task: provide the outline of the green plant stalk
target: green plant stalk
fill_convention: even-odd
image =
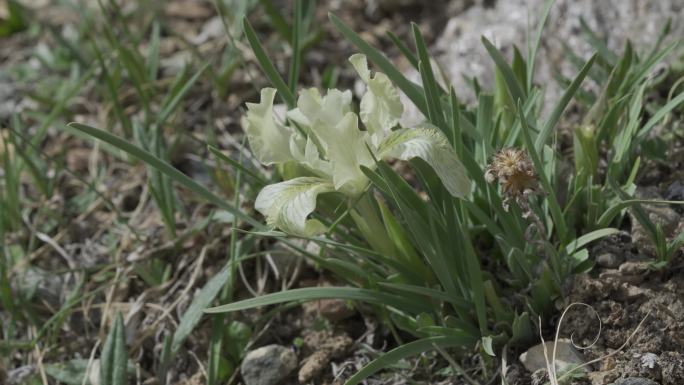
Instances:
[[[389,209],[379,198],[377,202],[381,212],[383,222],[388,235],[398,252],[396,257],[402,257],[405,264],[417,273],[427,284],[431,285],[435,283],[435,278],[423,261],[409,239],[403,228]]]
[[[396,254],[396,250],[392,241],[388,235],[382,220],[377,212],[376,205],[373,201],[372,193],[367,192],[357,200],[353,208],[350,212],[351,217],[361,233],[372,249],[386,256],[392,256]]]

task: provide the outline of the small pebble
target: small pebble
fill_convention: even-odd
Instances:
[[[289,348],[280,345],[272,344],[248,352],[241,365],[241,372],[245,385],[275,385],[280,383],[284,379],[297,367],[298,361],[296,354]]]
[[[583,364],[585,360],[582,354],[573,346],[571,341],[567,339],[559,339],[556,348],[556,368],[559,373],[574,366]],[[519,360],[529,372],[534,372],[541,369],[546,369],[546,360],[544,354],[544,346],[539,343],[520,355]],[[550,355],[554,348],[554,341],[548,341],[544,343]],[[587,371],[583,367],[580,371]]]
[[[619,267],[623,260],[615,254],[611,253],[603,253],[596,258],[596,262],[598,266],[605,268],[615,268]]]
[[[667,200],[684,200],[684,182],[676,181],[671,184],[668,187],[664,197]]]
[[[658,360],[658,356],[652,353],[645,353],[641,358],[641,362],[642,366],[652,369],[657,365]]]

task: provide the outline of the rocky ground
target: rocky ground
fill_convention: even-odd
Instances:
[[[575,277],[568,299],[558,304],[559,314],[569,303],[580,302],[591,307],[573,307],[565,318],[561,333],[570,363],[597,361],[571,381],[578,384],[653,385],[684,385],[684,261],[680,258],[668,271],[650,271],[647,266],[653,252],[647,238],[634,220],[625,222],[622,233],[596,245],[590,252],[598,267],[589,274]],[[523,48],[528,28],[542,7],[542,0],[481,1],[471,0],[450,1],[448,5],[401,0],[372,0],[347,2],[333,1],[317,11],[325,36],[307,55],[302,82],[316,85],[328,64],[342,62],[355,50],[326,23],[328,10],[351,22],[351,27],[385,51],[411,78],[419,78],[383,36],[389,30],[409,41],[409,20],[417,21],[431,46],[437,68],[467,101],[469,93],[463,74],[478,77],[486,88],[494,80],[487,77],[492,64],[479,40],[483,34],[509,54],[514,43]],[[259,325],[248,346],[250,350],[229,382],[261,385],[308,383],[340,384],[362,366],[392,346],[393,338],[365,308],[342,301],[326,300],[295,307],[274,316],[256,311],[240,314],[243,323]],[[554,74],[572,75],[576,68],[567,64],[568,48],[584,59],[591,53],[580,24],[580,17],[607,42],[607,47],[619,52],[628,38],[638,47],[648,48],[669,17],[673,20],[671,36],[684,36],[684,2],[676,0],[645,1],[635,0],[583,1],[558,0],[550,15],[539,56],[537,82],[548,85],[547,104],[559,96]],[[142,243],[134,243],[132,235],[118,252],[130,260],[157,257],[174,264],[174,282],[193,282],[198,287],[216,273],[230,234],[217,228],[209,236],[192,236],[178,249],[163,240],[163,226],[152,205],[137,200],[145,186],[142,170],[125,173],[125,162],[111,161],[104,183],[119,206],[134,214],[132,225],[145,229]],[[177,284],[167,286],[164,293],[144,290],[132,283],[111,292],[111,304],[127,310],[141,304],[147,296],[161,296],[158,307],[171,309],[167,314],[157,309],[139,309],[129,320],[134,343],[140,343],[141,362],[151,364],[158,357],[162,333],[148,328],[161,325],[173,329],[173,321],[161,320],[163,314],[177,317],[188,305],[193,293]],[[240,106],[256,94],[248,73],[256,68],[237,72],[230,96],[216,98],[210,86],[200,85],[182,123],[199,133],[208,120],[217,123],[223,136],[238,135]],[[80,260],[71,262],[91,267],[106,262],[113,251],[106,246],[106,229],[117,222],[101,201],[82,216],[76,216],[56,240]],[[243,274],[252,287],[240,288],[245,295],[293,287],[333,284],[332,279],[299,259],[276,258],[278,267],[246,262]],[[191,36],[204,53],[221,46],[224,32],[211,7],[200,1],[173,1],[175,8],[165,10],[175,26]],[[680,143],[668,155],[670,165],[649,164],[639,181],[643,197],[684,200],[684,152]],[[52,252],[46,247],[31,255],[39,264],[15,282],[41,282],[37,289],[48,308],[66,300],[61,293],[76,285],[77,275],[50,275],[51,263],[41,261]],[[189,352],[178,359],[172,378],[176,385],[202,384],[209,327],[203,324],[188,343]],[[395,373],[369,380],[367,384],[450,383],[433,370],[439,358],[429,355],[403,364]],[[62,147],[71,149],[65,161],[73,172],[86,172],[93,167],[95,155],[81,142],[57,133],[44,150],[57,155]],[[11,112],[34,108],[36,103],[20,95],[29,91],[7,76],[0,76],[0,123],[8,121]],[[96,312],[93,320],[80,316],[70,335],[75,345],[63,355],[87,357],[103,321]],[[36,40],[21,33],[0,43],[0,68],[8,68],[29,58]],[[546,378],[531,361],[531,351],[523,362],[511,360],[508,385],[541,384]],[[684,227],[681,210],[661,206],[648,212],[672,235]],[[188,54],[176,40],[162,45],[168,55],[161,66],[169,77],[178,71]],[[74,116],[96,121],[104,112],[85,95],[73,102]],[[198,159],[185,155],[176,163],[193,177],[210,179],[197,168]],[[35,367],[8,368],[8,384],[18,384]],[[53,23],[74,23],[68,14],[52,11]],[[196,251],[210,239],[216,240],[207,246],[205,266]],[[462,362],[467,371],[477,371],[479,362],[475,359]],[[342,71],[339,82],[351,86],[351,72]],[[201,218],[205,208],[200,205],[192,206],[194,219]],[[409,123],[421,117],[409,109],[404,118]],[[281,65],[287,53],[276,53],[275,61]],[[76,189],[74,180],[68,180],[64,191]],[[65,202],[57,200],[50,203],[58,208]],[[270,250],[275,253],[288,254],[288,250]],[[235,147],[236,137],[226,145]]]

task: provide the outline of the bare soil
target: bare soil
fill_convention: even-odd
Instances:
[[[619,378],[634,377],[648,378],[665,385],[684,384],[684,274],[684,260],[680,259],[674,266],[664,271],[649,271],[646,262],[625,261],[617,271],[607,269],[594,276],[588,274],[576,276],[574,280],[574,291],[566,301],[586,303],[593,308],[576,307],[566,317],[562,328],[570,334],[577,345],[587,347],[584,353],[588,360],[601,359],[593,366],[597,373],[591,374],[596,384],[608,384]],[[629,339],[628,345],[623,349],[619,350]]]

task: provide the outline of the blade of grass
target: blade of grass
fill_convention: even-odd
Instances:
[[[268,57],[255,32],[247,17],[243,21],[243,26],[245,35],[256,57],[256,58],[264,73],[274,87],[278,90],[278,94],[288,106],[290,108],[294,108],[296,105],[296,100],[294,95],[280,75],[271,61]]]
[[[123,112],[123,108],[120,103],[116,85],[113,78],[110,74],[100,49],[94,41],[93,41],[91,45],[98,61],[102,72],[109,95],[109,99],[112,104],[114,113],[121,125],[125,136],[130,138],[133,134],[133,130],[130,118]]]
[[[512,99],[515,105],[519,102],[524,103],[526,99],[526,91],[524,91],[517,79],[511,67],[501,53],[486,37],[482,36],[481,40],[489,54],[495,63],[498,69],[500,70]]]
[[[514,51],[512,66],[512,70],[518,81],[524,87],[528,84],[527,77],[527,65],[520,51],[516,45],[513,45]],[[529,89],[524,88],[525,91],[525,92],[529,93]]]
[[[123,319],[120,313],[117,314],[114,324],[108,335],[102,351],[100,362],[100,385],[127,385],[127,355],[125,333],[125,329],[123,323]]]
[[[9,139],[13,146],[15,152],[27,167],[36,185],[42,194],[48,197],[51,195],[51,186],[49,174],[42,160],[31,150],[30,143],[24,142],[22,137],[21,144],[17,139],[17,132],[24,132],[18,116],[16,114],[12,116],[12,127],[9,132]],[[0,139],[1,143],[5,139]]]
[[[395,34],[390,31],[387,31],[387,35],[392,42],[399,50],[416,70],[418,70],[418,60],[415,55],[408,46],[399,39]]]
[[[171,343],[172,339],[171,335],[167,333],[164,337],[158,366],[156,372],[157,378],[160,384],[165,385],[167,384],[167,373],[170,366],[172,357],[171,352]]]
[[[399,292],[409,293],[415,295],[420,295],[432,299],[438,299],[441,301],[448,302],[457,307],[467,312],[471,308],[472,304],[460,297],[453,297],[442,291],[423,286],[386,282],[379,282],[378,285],[385,288]]]
[[[385,293],[375,290],[364,289],[349,287],[315,287],[311,288],[301,288],[288,290],[269,294],[203,310],[210,314],[231,312],[287,302],[300,301],[306,301],[335,298],[335,299],[356,300],[369,303],[390,306],[400,309],[413,309],[418,313],[426,311],[431,311],[429,304],[409,301],[403,298]]]
[[[461,230],[463,246],[465,255],[466,268],[472,299],[474,303],[478,321],[479,328],[482,335],[488,334],[486,309],[485,305],[484,284],[479,260],[469,238],[468,234],[464,227]]]
[[[118,57],[120,61],[130,77],[135,90],[143,106],[147,119],[151,116],[150,101],[150,96],[147,86],[148,82],[146,78],[145,70],[139,53],[121,44],[119,40],[114,37],[111,40],[112,44],[119,54]]]
[[[528,91],[532,89],[534,74],[535,76],[535,68],[536,56],[541,40],[543,29],[548,18],[551,9],[556,0],[548,0],[545,4],[535,34],[534,40],[532,45],[528,47],[527,72],[527,89]]]
[[[597,226],[600,227],[604,227],[608,226],[612,222],[615,217],[619,215],[622,210],[631,206],[638,205],[650,204],[657,205],[684,205],[684,201],[671,201],[657,200],[635,199],[629,199],[627,200],[623,200],[616,204],[608,208],[599,218]]]
[[[642,83],[636,90],[634,90],[630,99],[629,105],[626,109],[627,113],[626,120],[621,126],[613,142],[613,148],[612,155],[609,159],[610,162],[607,174],[607,180],[613,180],[619,177],[619,175],[627,165],[633,155],[631,149],[635,138],[638,132],[638,127],[641,122],[641,117],[644,105],[643,100],[646,87],[646,83]]]
[[[262,176],[249,169],[242,164],[226,155],[219,149],[211,145],[208,146],[209,151],[213,154],[220,160],[227,163],[241,172],[242,172],[256,180],[260,184],[264,185],[269,182]]]
[[[584,235],[578,238],[574,241],[569,244],[566,248],[566,254],[570,255],[580,248],[589,243],[604,237],[614,234],[619,233],[619,230],[614,228],[603,228],[591,232]]]
[[[434,125],[438,127],[449,137],[451,133],[446,124],[444,118],[444,114],[441,102],[441,96],[444,95],[444,91],[439,85],[436,80],[433,72],[431,63],[427,48],[421,32],[417,24],[413,23],[411,25],[419,61],[418,66],[423,84],[423,89],[425,96],[425,100],[429,114],[429,119]]]
[[[470,346],[479,340],[465,333],[459,333],[460,336],[455,335],[430,337],[414,341],[398,347],[384,354],[378,358],[372,361],[347,380],[344,385],[357,385],[367,378],[381,370],[387,368],[401,360],[434,349],[435,346],[443,348],[466,346]]]
[[[464,145],[463,140],[462,134],[461,119],[461,112],[459,107],[459,103],[454,89],[451,85],[449,88],[449,103],[451,119],[450,121],[451,135],[447,136],[451,139],[452,148],[453,146],[457,154],[462,154]]]
[[[222,343],[225,332],[224,323],[226,319],[232,319],[231,315],[223,314],[217,314],[212,317],[212,331],[209,352],[208,376],[207,381],[208,385],[215,385],[219,380],[223,345]],[[226,268],[229,273],[224,283],[219,297],[219,301],[224,302],[232,301],[234,297],[235,278],[237,273],[237,266],[239,262],[239,256],[243,254],[242,247],[243,242],[238,240],[238,229],[240,224],[234,221],[230,237],[230,245],[227,265]],[[238,167],[235,178],[235,191],[240,191],[242,184],[242,172]],[[241,195],[237,192],[234,197],[233,203],[235,207],[240,207]],[[242,163],[243,153],[241,152],[238,159],[238,163]],[[243,138],[242,145],[244,146],[246,138]],[[249,238],[244,236],[243,240]]]
[[[20,198],[21,184],[21,170],[22,166],[20,161],[16,157],[10,156],[10,151],[1,151],[0,156],[2,158],[3,174],[0,178],[4,183],[4,188],[0,188],[0,200],[4,207],[0,207],[3,211],[3,215],[0,216],[0,220],[7,221],[8,228],[12,230],[18,230],[22,225],[22,216],[21,211],[22,207]],[[0,133],[0,145],[4,150],[10,146],[11,138],[6,138]]]
[[[638,84],[643,78],[647,76],[655,65],[660,62],[668,55],[674,51],[680,43],[678,41],[674,41],[667,46],[661,51],[649,57],[641,66],[638,71],[630,76],[629,80],[630,84]]]
[[[180,83],[172,88],[171,93],[167,96],[165,101],[162,106],[161,112],[158,114],[156,122],[157,126],[162,126],[168,118],[178,106],[179,103],[186,94],[205,70],[209,67],[210,63],[208,61],[189,79],[184,84]]]
[[[11,281],[9,277],[10,263],[10,258],[5,252],[5,248],[0,246],[0,302],[5,310],[14,318],[15,314],[20,314],[17,310],[12,288],[10,285]],[[2,232],[0,228],[0,236]]]
[[[580,17],[580,28],[587,38],[590,45],[596,50],[603,60],[604,60],[612,67],[618,62],[618,58],[606,45],[602,40],[588,25],[583,17]]]
[[[650,218],[648,214],[643,208],[640,203],[636,203],[632,205],[632,213],[638,221],[646,230],[655,242],[657,235],[658,231],[657,226]],[[626,192],[613,180],[609,179],[608,181],[609,185],[614,192],[624,201],[633,200],[633,196]]]
[[[424,99],[428,108],[428,120],[448,135],[452,134],[447,130],[445,130],[444,117],[440,110],[438,97],[436,97],[432,81],[429,78],[428,72],[431,72],[426,68],[430,66],[429,61],[426,65],[422,60],[419,64],[419,71],[424,85],[425,99]]]
[[[597,54],[593,54],[591,58],[587,61],[578,74],[565,91],[542,128],[535,142],[535,149],[540,152],[544,145],[551,135],[552,132],[560,118],[563,112],[577,91],[596,59]]]
[[[411,25],[415,44],[417,52],[417,59],[425,65],[425,73],[431,87],[433,87],[436,92],[433,96],[438,102],[440,98],[445,92],[444,91],[437,82],[432,69],[431,63],[426,44],[419,27],[417,24],[412,22]],[[438,107],[441,113],[441,105]],[[425,83],[424,87],[428,85]]]
[[[272,0],[259,0],[263,10],[266,12],[274,29],[280,34],[283,39],[288,41],[292,41],[292,30],[289,24],[275,5],[274,5]]]
[[[210,341],[208,362],[207,367],[207,385],[216,385],[218,382],[219,372],[221,364],[221,356],[223,337],[225,328],[223,315],[215,315],[212,319],[211,337]]]
[[[664,24],[660,31],[656,40],[655,44],[653,44],[652,50],[648,56],[646,57],[651,57],[655,56],[667,35],[669,35],[671,31],[671,25],[672,19],[668,18],[667,22]]]
[[[666,105],[662,107],[655,113],[651,117],[638,132],[636,135],[637,140],[639,141],[644,139],[655,125],[656,125],[670,112],[682,103],[684,102],[684,91],[681,94],[669,101]]]
[[[303,34],[302,27],[302,0],[295,0],[293,10],[293,24],[291,41],[292,57],[290,64],[290,69],[288,79],[288,84],[289,88],[293,94],[296,93],[296,87],[297,87],[300,70],[301,58],[302,53],[301,38]]]
[[[224,286],[230,277],[231,269],[226,265],[220,272],[210,279],[195,297],[181,318],[178,327],[173,335],[171,350],[173,355],[180,351],[184,342],[197,325],[204,314],[202,310],[208,307]]]
[[[151,35],[148,52],[146,64],[146,69],[148,78],[152,81],[156,81],[158,76],[159,58],[160,30],[160,26],[158,21],[154,21],[152,27]]]
[[[552,218],[558,234],[561,243],[565,243],[567,236],[567,229],[565,219],[562,214],[562,211],[558,202],[554,188],[551,184],[544,170],[544,166],[533,142],[530,133],[530,128],[521,103],[518,103],[518,116],[521,123],[523,138],[529,154],[538,173],[544,192],[548,194],[548,203]]]

